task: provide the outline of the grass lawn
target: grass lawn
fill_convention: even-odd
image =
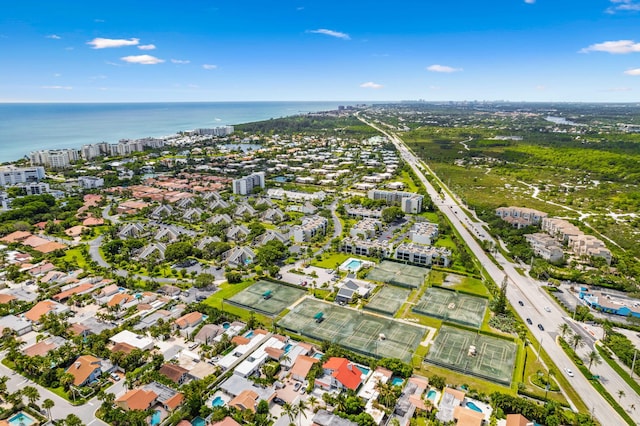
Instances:
[[[508,387],[501,385],[475,377],[462,374],[437,366],[423,363],[421,367],[414,370],[415,373],[428,377],[433,375],[437,375],[445,379],[445,383],[455,385],[460,385],[465,384],[470,389],[474,389],[487,395],[489,395],[494,392],[499,392],[515,396],[516,392],[514,388]]]
[[[76,248],[66,250],[65,254],[64,259],[69,262],[73,262],[77,263],[78,267],[87,270],[87,261],[81,252],[80,248],[76,247]]]
[[[255,280],[249,280],[236,284],[223,283],[219,290],[205,300],[204,303],[217,309],[220,309],[231,314],[236,315],[242,320],[247,321],[251,315],[251,311],[227,303],[223,303],[223,300],[229,298],[254,284]],[[261,323],[264,325],[272,325],[272,319],[265,315],[254,313],[254,317]]]
[[[434,245],[437,247],[444,247],[452,250],[456,250],[456,246],[449,235],[441,235],[435,243]]]
[[[322,254],[322,260],[318,261],[315,258],[311,261],[311,265],[323,268],[330,269],[334,269],[348,259],[352,257],[357,257],[352,255],[344,253],[333,253],[329,254]]]
[[[531,378],[537,375],[538,371],[543,371],[546,375],[547,369],[537,358],[532,348],[528,345],[526,348],[526,359],[524,371],[524,374],[520,373],[520,377],[516,377],[516,381],[524,383],[526,390],[542,399],[545,397],[545,390],[531,383]],[[561,392],[548,392],[547,397],[548,399],[563,403],[568,403]],[[551,380],[557,381],[554,376],[551,376]]]
[[[395,179],[402,182],[405,184],[405,191],[412,192],[418,192],[419,189],[407,171],[402,171],[399,176],[399,179]]]
[[[475,294],[480,296],[489,297],[490,295],[488,290],[481,280],[471,277],[462,277],[462,281],[458,284],[449,287],[455,290]]]

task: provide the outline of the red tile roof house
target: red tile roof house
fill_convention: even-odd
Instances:
[[[180,366],[172,364],[165,364],[161,366],[158,372],[176,384],[180,385],[184,383],[189,377],[188,370]]]
[[[343,390],[350,389],[354,391],[358,389],[362,382],[361,378],[362,374],[361,370],[354,364],[345,358],[331,357],[328,361],[323,364],[324,376],[315,379],[315,384],[327,389],[336,389]]]
[[[135,410],[146,410],[150,408],[158,396],[155,392],[142,389],[132,389],[127,392],[115,400],[116,405],[126,411]]]
[[[67,372],[74,376],[74,386],[82,386],[93,381],[102,374],[101,365],[101,360],[95,357],[88,355],[84,355],[77,358],[71,366],[67,370]]]

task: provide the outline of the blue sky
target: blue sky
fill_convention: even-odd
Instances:
[[[600,101],[632,102],[640,100],[640,0],[411,0],[387,1],[281,0],[271,1],[219,0],[148,1],[24,0],[7,2],[0,13],[0,102],[125,102],[180,101],[333,100],[392,101],[410,99],[441,100]]]

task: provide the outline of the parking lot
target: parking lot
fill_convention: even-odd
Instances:
[[[333,288],[333,284],[337,281],[331,281],[334,276],[328,269],[311,266],[303,267],[300,261],[295,264],[281,269],[281,276],[280,280],[292,284],[301,285],[306,281],[307,285],[302,287],[307,287],[313,285],[317,288],[322,288],[323,284],[327,284],[329,288]],[[296,269],[304,271],[304,275],[297,273],[290,272],[291,269]],[[317,278],[310,276],[315,271]]]

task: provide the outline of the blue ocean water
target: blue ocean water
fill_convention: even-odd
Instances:
[[[244,123],[305,113],[337,109],[338,105],[349,105],[350,102],[235,102],[171,103],[109,103],[29,104],[0,104],[0,162],[15,161],[35,150],[65,148],[79,148],[85,144],[102,142],[115,143],[122,139],[134,139],[146,137],[160,137],[174,134],[180,131]]]

